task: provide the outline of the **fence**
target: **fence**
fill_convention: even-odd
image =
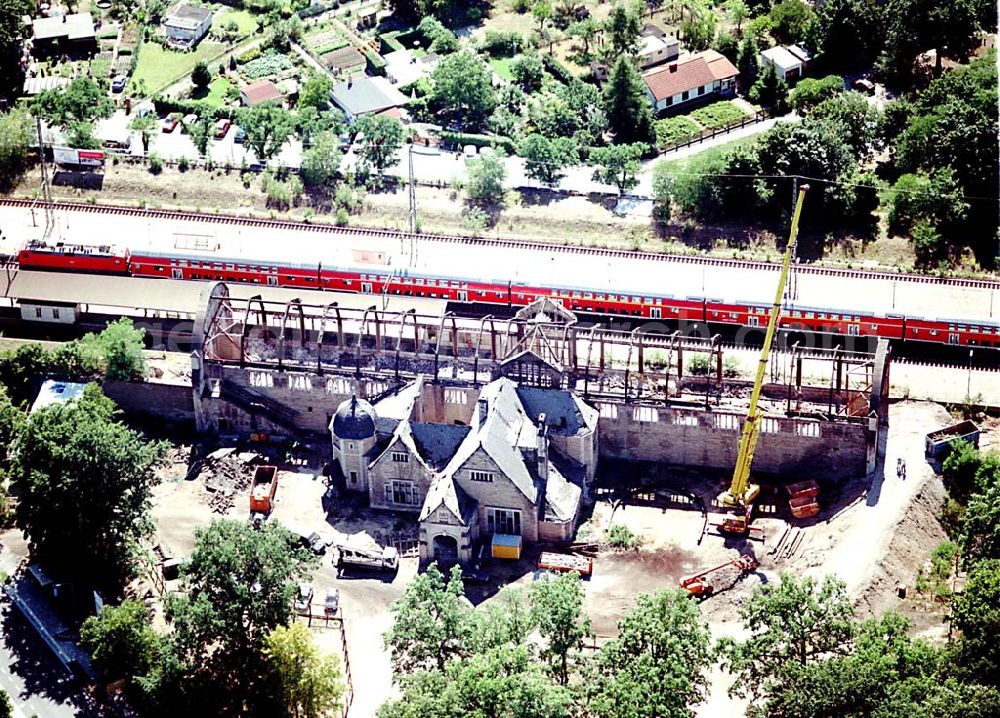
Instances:
[[[322,620],[325,628],[330,628],[331,622],[339,627],[339,633],[341,640],[341,649],[343,664],[343,671],[345,688],[340,718],[347,718],[353,701],[354,692],[351,666],[346,635],[346,627],[342,615],[331,615],[314,613],[310,610],[308,614],[298,614],[297,618],[306,619],[308,627],[312,628],[314,618],[318,621]]]
[[[696,144],[699,144],[705,141],[747,126],[761,122],[771,117],[771,113],[768,109],[757,110],[754,114],[721,127],[709,130],[703,130],[699,136],[689,139],[667,145],[660,149],[661,154]]]

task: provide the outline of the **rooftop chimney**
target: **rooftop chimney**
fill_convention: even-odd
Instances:
[[[676,63],[671,63],[669,66],[669,72],[672,73],[676,72],[678,68],[678,64]]]
[[[548,445],[547,438],[548,428],[545,421],[546,417],[544,413],[538,415],[536,434],[536,454],[537,472],[542,481],[547,481],[548,475]]]
[[[476,418],[476,426],[481,427],[485,422],[488,412],[488,400],[481,396],[477,401]]]

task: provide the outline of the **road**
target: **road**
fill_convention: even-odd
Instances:
[[[461,152],[451,152],[429,147],[413,146],[413,174],[418,182],[447,184],[467,181],[466,155]],[[653,167],[661,159],[681,159],[733,141],[767,132],[778,121],[798,119],[792,116],[786,118],[766,120],[691,146],[678,149],[643,163],[638,184],[630,193],[645,198],[651,196]],[[152,138],[149,151],[174,162],[183,157],[196,162],[198,155],[190,136],[179,126],[170,133],[159,132]],[[224,139],[211,141],[207,155],[217,164],[237,167],[255,164],[256,158],[251,148],[234,142],[235,131],[230,131]],[[581,165],[567,168],[557,190],[578,193],[617,194],[617,187],[594,181],[592,167]],[[96,133],[101,140],[115,139],[128,142],[127,154],[142,156],[142,144],[138,135],[127,130],[131,118],[119,110],[111,117],[98,123]],[[504,186],[511,189],[524,187],[543,188],[542,184],[526,176],[523,159],[512,155],[503,159],[507,172]],[[300,140],[293,135],[270,163],[295,168],[300,167],[303,148]],[[405,178],[408,174],[410,145],[405,145],[398,153],[396,165],[386,171],[387,175]],[[344,170],[353,170],[359,161],[353,146],[345,155],[342,166]],[[63,144],[62,133],[55,127],[46,130],[46,141],[55,145]]]

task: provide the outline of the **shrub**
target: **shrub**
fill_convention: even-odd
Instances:
[[[718,129],[734,123],[744,119],[748,116],[741,108],[731,101],[719,101],[701,108],[691,113],[691,117],[707,129]]]
[[[292,194],[288,185],[283,182],[273,180],[265,182],[265,190],[267,197],[267,206],[279,209],[287,209],[291,203]]]
[[[712,362],[710,356],[702,354],[697,354],[690,359],[688,363],[688,369],[689,373],[699,376],[706,376],[710,373]]]
[[[462,218],[462,227],[471,231],[475,234],[482,232],[489,224],[489,216],[486,211],[479,207],[474,206],[468,208],[465,212]]]
[[[441,138],[443,144],[455,146],[460,148],[466,145],[473,145],[477,147],[482,147],[486,146],[500,148],[504,150],[509,154],[515,154],[515,146],[513,140],[507,137],[496,135],[486,135],[463,133],[448,131],[441,131]]]
[[[148,158],[149,164],[149,170],[152,174],[157,175],[161,173],[164,167],[164,160],[158,153],[151,153]]]
[[[678,116],[660,120],[655,123],[657,146],[661,149],[696,138],[700,135],[701,130],[691,119],[685,116]]]
[[[723,376],[727,378],[735,378],[740,376],[741,372],[741,366],[739,360],[735,357],[731,356],[725,358],[723,364]]]
[[[185,155],[179,158],[177,165],[180,172],[185,172],[189,169],[190,165],[190,161]]]
[[[607,534],[607,543],[610,547],[621,550],[630,550],[638,548],[641,544],[641,537],[637,535],[624,524],[613,524],[610,528]]]
[[[344,226],[348,225],[349,221],[349,214],[345,209],[341,208],[337,210],[335,217],[335,224],[338,226]]]
[[[484,38],[480,46],[481,50],[492,57],[511,57],[523,51],[525,44],[523,36],[515,31],[503,31],[487,30]]]

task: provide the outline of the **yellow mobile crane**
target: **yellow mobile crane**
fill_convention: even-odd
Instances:
[[[780,273],[773,306],[770,314],[747,415],[743,425],[736,464],[730,487],[718,497],[719,503],[734,513],[727,516],[718,527],[724,533],[744,535],[749,532],[752,503],[760,493],[760,485],[750,483],[750,471],[758,439],[761,416],[758,410],[758,403],[764,381],[768,359],[776,330],[792,257],[794,253],[801,210],[808,185],[803,185],[799,191],[793,215],[790,234]]]

